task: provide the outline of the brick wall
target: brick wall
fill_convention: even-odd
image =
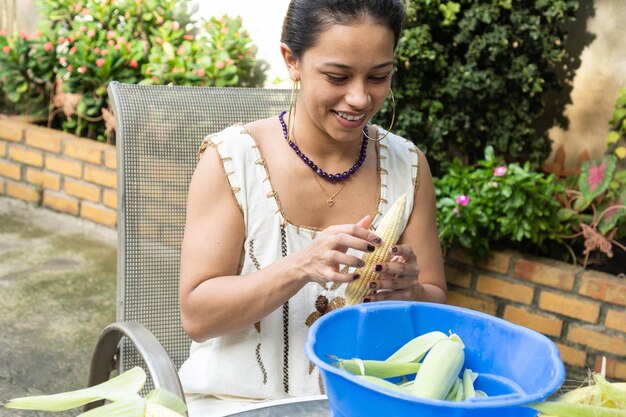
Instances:
[[[485,312],[535,330],[549,337],[555,342],[568,369],[583,376],[587,369],[600,370],[602,356],[607,358],[607,376],[626,381],[626,279],[543,258],[532,257],[511,251],[496,252],[489,260],[474,264],[465,253],[450,253],[446,262],[446,272],[449,285],[449,303]]]
[[[80,217],[112,228],[116,227],[116,154],[113,146],[79,138],[70,134],[37,126],[12,119],[2,119],[0,123],[0,194],[38,204],[53,210]]]
[[[626,279],[591,271],[567,264],[506,251],[496,253],[487,261],[475,264],[463,253],[452,253],[446,261],[450,303],[485,312],[538,331],[555,341],[568,368],[584,373],[586,368],[599,369],[602,356],[607,357],[607,376],[626,381]],[[116,226],[116,160],[114,147],[13,120],[0,120],[0,194],[40,204],[50,209],[81,217],[112,228]]]

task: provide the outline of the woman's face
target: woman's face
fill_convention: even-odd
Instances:
[[[300,99],[297,106],[297,127],[298,120],[311,127],[315,127],[335,140],[344,142],[360,138],[362,128],[380,108],[388,93],[393,67],[394,38],[392,30],[367,20],[361,23],[346,25],[332,25],[322,32],[314,46],[305,51],[295,66],[301,85]]]

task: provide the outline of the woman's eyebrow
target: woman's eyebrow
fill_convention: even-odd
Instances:
[[[347,65],[335,62],[328,62],[323,64],[325,66],[330,66],[335,67],[339,69],[349,70],[353,68]],[[371,68],[373,69],[377,69],[393,65],[393,61],[389,61],[390,62],[381,63]]]

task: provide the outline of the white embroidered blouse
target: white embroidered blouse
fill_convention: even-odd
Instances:
[[[345,284],[324,287],[316,283],[309,283],[280,308],[247,329],[200,343],[192,343],[189,357],[179,371],[185,393],[206,394],[224,398],[241,397],[248,399],[277,399],[289,397],[314,395],[323,393],[318,370],[312,366],[303,350],[309,328],[316,319],[327,312],[344,305]],[[253,137],[240,125],[234,125],[206,138],[203,145],[216,147],[233,194],[243,214],[245,225],[245,237],[240,274],[245,275],[261,269],[277,259],[304,248],[311,243],[318,231],[291,223],[282,213],[279,197],[273,189],[263,157]],[[373,229],[377,226],[381,217],[398,197],[407,192],[407,201],[403,229],[413,206],[414,191],[418,181],[418,158],[416,145],[407,140],[391,133],[377,145],[379,180],[379,198],[378,213],[373,222]],[[378,127],[379,136],[386,132]]]

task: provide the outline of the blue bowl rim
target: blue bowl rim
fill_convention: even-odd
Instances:
[[[319,318],[309,329],[307,341],[305,345],[305,353],[312,362],[325,371],[350,381],[359,386],[379,392],[394,398],[419,404],[425,404],[447,408],[472,409],[485,409],[517,406],[545,400],[550,395],[554,393],[562,384],[565,378],[565,368],[560,356],[560,352],[554,343],[544,335],[531,329],[515,324],[494,316],[478,311],[456,306],[426,302],[398,301],[382,301],[369,304],[358,304],[344,307],[332,311]],[[466,401],[460,402],[425,399],[397,392],[358,378],[336,367],[329,364],[317,356],[314,351],[317,329],[335,315],[345,314],[350,310],[393,309],[405,309],[420,308],[435,309],[461,312],[469,316],[479,317],[491,321],[499,323],[535,338],[541,338],[545,340],[550,349],[550,360],[556,364],[557,372],[551,383],[539,391],[529,394],[510,395],[494,397],[473,401]]]

